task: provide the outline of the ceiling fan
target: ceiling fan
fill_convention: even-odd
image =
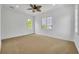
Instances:
[[[30,5],[31,8],[26,9],[28,10],[32,10],[32,12],[37,12],[35,11],[41,12],[40,8],[43,7],[41,5],[31,4]]]

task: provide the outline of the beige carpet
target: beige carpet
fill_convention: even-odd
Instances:
[[[49,37],[40,35],[32,34],[33,35],[28,35],[14,38],[6,39],[7,40],[2,40],[2,49],[1,53],[7,54],[11,53],[9,54],[16,54],[14,53],[20,54],[29,53],[36,54],[34,53],[45,54],[51,54],[49,53],[53,54],[51,53],[60,54],[65,54],[78,53],[74,43],[72,42],[59,39]]]

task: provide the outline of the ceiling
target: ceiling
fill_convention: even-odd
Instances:
[[[43,13],[48,11],[49,10],[50,10],[56,6],[56,4],[39,4],[43,7],[41,7],[41,12],[37,12],[33,13],[32,10],[26,10],[31,7],[30,6],[29,4],[8,4],[4,6],[8,7],[6,8],[10,8],[14,10],[15,10],[26,13],[35,15]]]

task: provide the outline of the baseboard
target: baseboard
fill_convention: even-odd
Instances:
[[[51,35],[47,35],[39,33],[35,33],[37,34],[50,37],[55,38],[57,38],[63,40],[70,41],[74,42],[74,40],[69,38],[64,38],[59,36]]]
[[[0,40],[2,40],[14,38],[23,36],[30,35],[34,34],[35,33],[31,33],[29,34],[20,35],[9,37],[7,37]]]
[[[77,49],[77,50],[79,54],[79,48],[75,42],[75,45]]]
[[[37,34],[50,37],[57,38],[63,40],[70,41],[74,42],[75,41],[69,38],[65,38],[53,35],[48,35],[37,33],[31,33],[29,34],[19,35],[11,37],[3,38],[2,40],[13,38],[18,37],[25,36],[26,35]]]

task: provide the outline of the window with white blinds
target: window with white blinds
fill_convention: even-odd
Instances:
[[[42,24],[41,28],[44,29],[52,29],[53,24],[52,23],[52,17],[45,17],[43,18],[42,19]]]

